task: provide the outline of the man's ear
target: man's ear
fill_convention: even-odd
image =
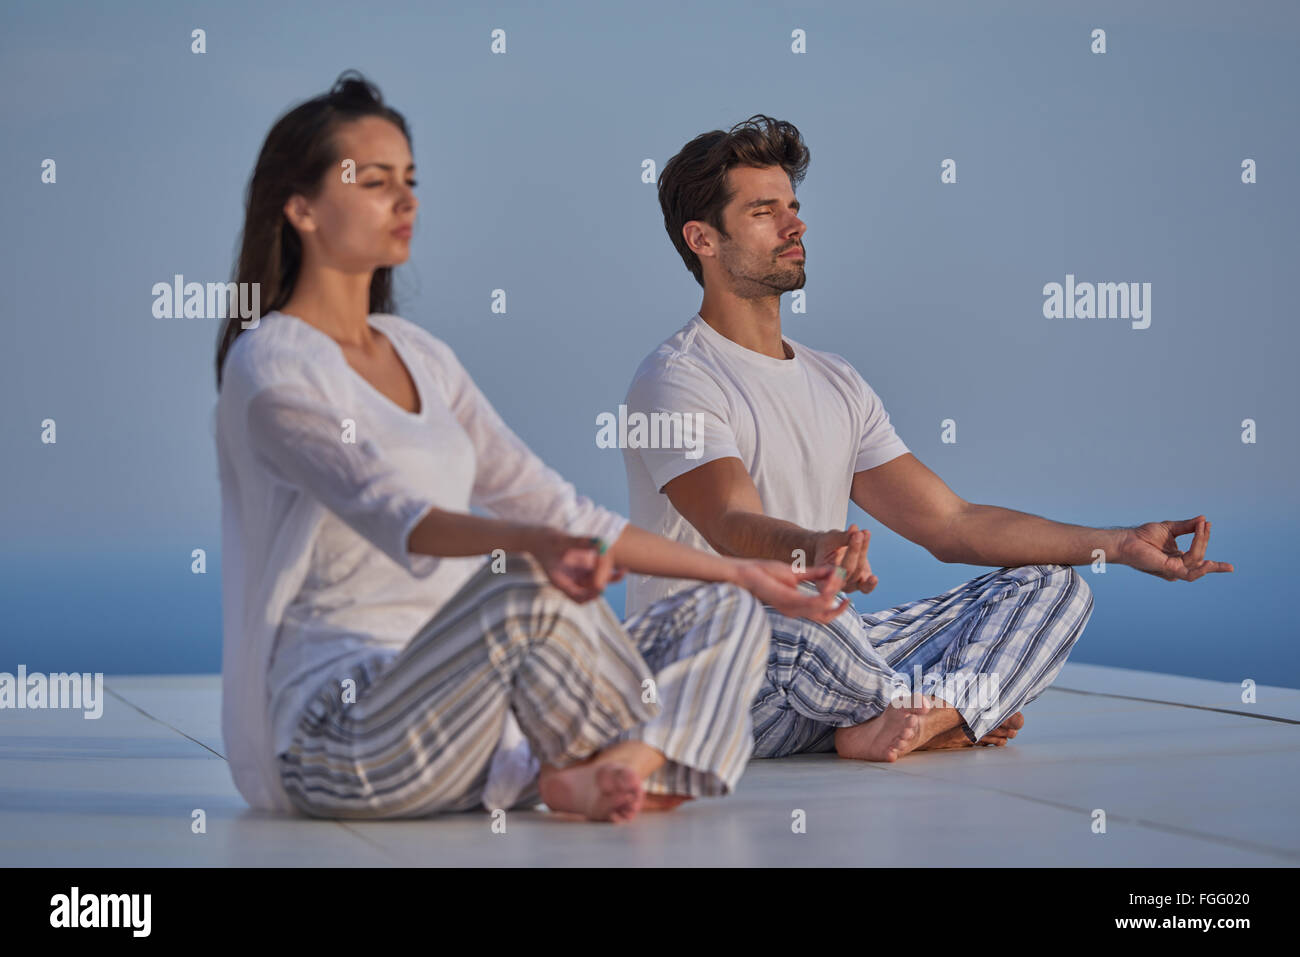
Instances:
[[[697,256],[713,254],[713,247],[708,227],[699,221],[692,220],[683,225],[683,237],[687,245]]]

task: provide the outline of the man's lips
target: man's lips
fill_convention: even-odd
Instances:
[[[779,258],[794,257],[804,257],[804,252],[802,247],[796,247],[781,254]]]
[[[400,227],[391,231],[392,235],[402,238],[411,238],[413,231],[413,226],[406,226]]]

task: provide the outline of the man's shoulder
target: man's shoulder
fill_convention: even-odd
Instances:
[[[650,388],[669,389],[676,387],[706,387],[711,390],[718,382],[718,376],[702,353],[695,330],[688,324],[652,349],[637,366],[629,386],[629,394]]]

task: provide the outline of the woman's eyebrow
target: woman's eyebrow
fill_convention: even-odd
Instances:
[[[374,162],[358,165],[357,171],[373,166],[376,166],[388,171],[391,171],[395,168],[390,164]],[[415,167],[414,163],[408,165],[407,172],[414,171]]]

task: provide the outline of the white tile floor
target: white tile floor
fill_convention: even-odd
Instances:
[[[562,821],[544,812],[510,812],[504,834],[493,833],[487,814],[454,815],[418,821],[356,823],[266,816],[249,811],[233,787],[221,750],[219,676],[109,676],[103,717],[85,721],[79,711],[0,710],[0,864],[11,866],[624,865],[781,866],[785,865],[1284,866],[1300,864],[1300,829],[1296,816],[1300,783],[1300,691],[1260,686],[1255,704],[1242,704],[1238,685],[1070,663],[1050,690],[1026,710],[1027,729],[1007,748],[909,755],[891,766],[814,755],[752,763],[733,798],[700,801],[619,826]],[[206,812],[206,834],[191,833],[192,811]],[[1106,833],[1092,833],[1092,811],[1106,812]],[[794,810],[806,812],[806,834],[791,831]]]

